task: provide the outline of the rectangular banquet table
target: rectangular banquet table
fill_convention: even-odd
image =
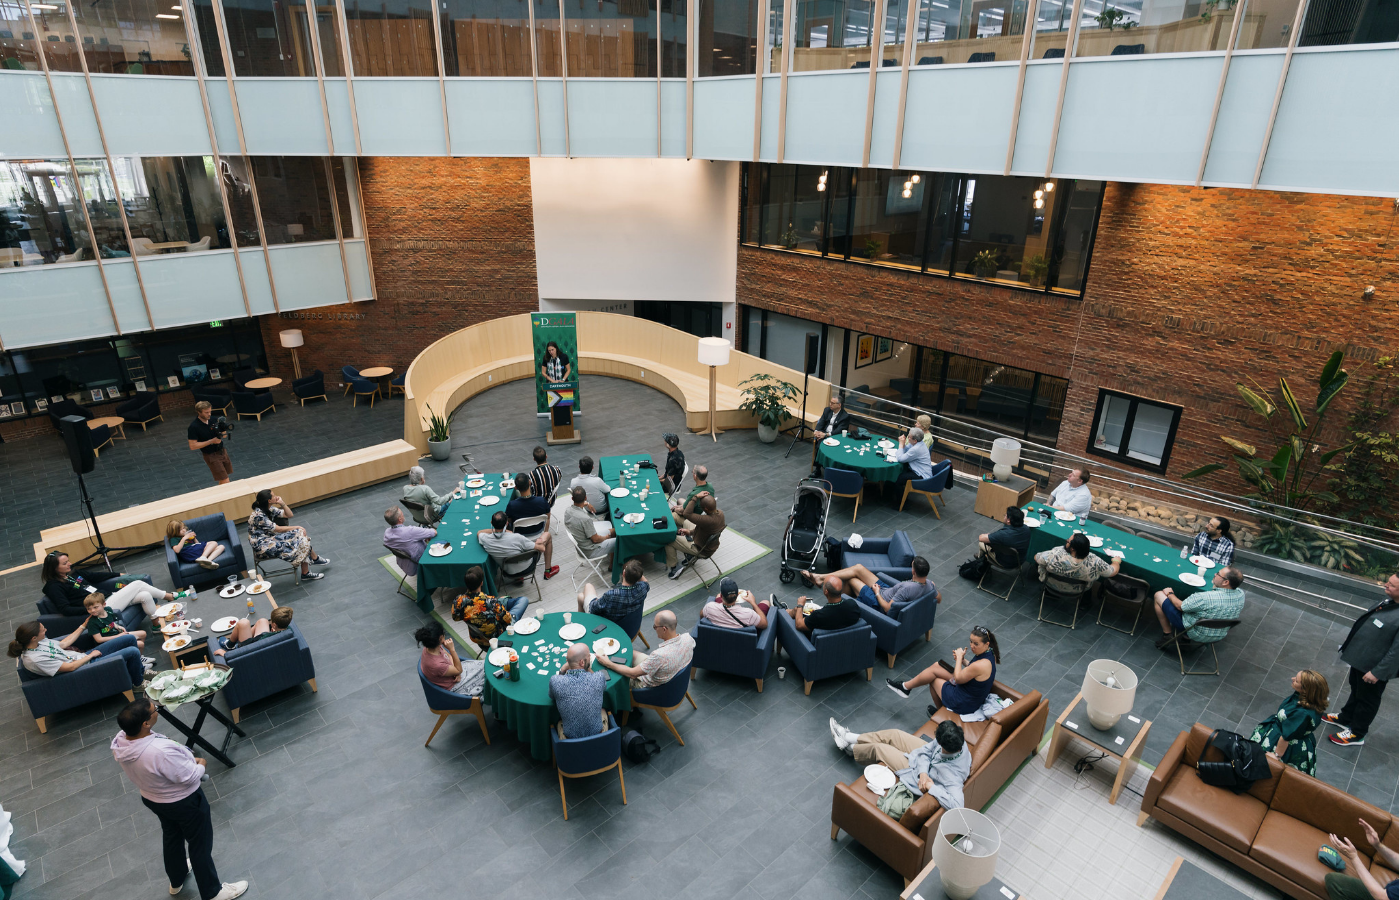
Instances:
[[[1105,545],[1092,551],[1109,560],[1103,549],[1117,549],[1124,553],[1120,571],[1146,581],[1154,591],[1173,586],[1182,597],[1188,595],[1179,576],[1184,573],[1196,574],[1198,568],[1180,556],[1180,547],[1165,546],[1130,533],[1089,520],[1081,527],[1075,520],[1063,521],[1054,518],[1054,510],[1038,501],[1023,506],[1028,521],[1033,515],[1038,521],[1041,508],[1049,510],[1051,517],[1032,532],[1029,550],[1030,556],[1064,543],[1075,530],[1082,530],[1086,535],[1102,537]],[[1208,569],[1204,580],[1208,586],[1212,572]],[[1192,590],[1206,589],[1185,585]]]
[[[451,543],[451,552],[444,556],[433,558],[426,549],[420,560],[417,582],[417,605],[425,612],[432,612],[431,592],[438,587],[461,587],[466,571],[472,566],[481,566],[485,574],[485,590],[492,595],[497,594],[488,555],[479,543],[476,532],[490,527],[490,517],[497,511],[504,511],[513,487],[503,496],[499,486],[500,482],[514,479],[514,474],[487,473],[480,476],[487,481],[483,488],[469,488],[467,496],[454,500],[437,526],[438,535],[431,544],[443,541]],[[479,500],[489,495],[498,498],[494,505],[481,506]],[[471,495],[480,490],[480,497]]]
[[[623,564],[632,557],[661,550],[676,540],[677,527],[655,469],[635,469],[637,463],[652,460],[649,453],[637,453],[623,456],[602,457],[599,461],[600,478],[614,488],[624,486],[631,492],[625,498],[610,497],[609,502],[613,515],[611,520],[618,542],[614,552],[612,578],[615,583],[620,581]],[[636,524],[625,523],[617,514],[619,510],[623,514],[639,512],[644,513],[644,519]],[[664,519],[664,528],[655,528],[651,522],[656,518]],[[650,491],[646,501],[641,501],[640,492],[644,486]]]

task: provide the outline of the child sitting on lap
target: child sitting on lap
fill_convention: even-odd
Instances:
[[[225,552],[226,547],[214,541],[200,542],[194,532],[190,531],[181,520],[172,519],[167,526],[167,537],[176,555],[181,559],[188,562],[195,562],[207,571],[216,569],[220,566],[215,560]]]
[[[99,592],[86,595],[84,607],[89,616],[84,625],[85,630],[99,645],[129,632],[136,640],[137,649],[144,649],[145,630],[128,631],[121,623],[118,612],[105,605],[105,596]]]

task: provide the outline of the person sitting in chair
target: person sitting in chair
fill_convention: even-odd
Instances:
[[[1155,645],[1160,649],[1168,649],[1175,631],[1184,631],[1182,644],[1208,643],[1220,640],[1228,633],[1227,629],[1200,627],[1197,623],[1203,620],[1238,618],[1245,602],[1245,594],[1241,587],[1245,576],[1236,568],[1228,566],[1215,571],[1211,589],[1198,590],[1183,598],[1179,596],[1169,587],[1154,594],[1154,610],[1164,633]]]
[[[1023,510],[1015,506],[1008,506],[1005,511],[1003,527],[993,532],[978,535],[978,555],[994,556],[999,565],[1009,568],[1024,560],[1031,540],[1031,529],[1025,525]]]
[[[255,642],[263,638],[287,629],[291,624],[294,612],[292,608],[287,606],[279,606],[273,610],[268,618],[259,618],[255,623],[246,618],[239,619],[235,624],[233,631],[227,636],[220,639],[212,652],[218,662],[223,662],[226,652]]]
[[[828,408],[823,410],[814,427],[814,436],[818,441],[850,429],[850,415],[844,410],[842,402],[839,396],[833,394],[828,401]]]
[[[456,492],[443,496],[439,495],[425,483],[425,470],[419,466],[413,466],[409,471],[409,484],[403,488],[402,500],[423,505],[423,511],[412,510],[413,518],[420,525],[431,525],[440,519],[456,496]]]
[[[518,577],[530,569],[532,562],[527,560],[516,563],[514,569],[505,567],[505,560],[533,551],[545,552],[546,547],[551,545],[550,534],[547,529],[533,539],[507,530],[508,517],[506,512],[497,510],[491,517],[491,528],[478,531],[477,536],[482,547],[492,559],[502,566],[502,572],[509,576],[515,576],[512,583],[516,585],[523,583],[523,578]]]
[[[528,597],[521,597],[500,599],[484,593],[482,589],[485,579],[484,573],[480,566],[471,566],[463,577],[464,591],[452,602],[451,613],[453,620],[465,622],[469,627],[469,634],[473,642],[484,648],[489,646],[489,640],[505,633],[506,626],[520,620],[528,610]]]
[[[608,678],[606,672],[591,670],[592,654],[587,644],[575,643],[568,646],[565,661],[558,674],[551,676],[549,683],[549,694],[560,714],[560,725],[565,739],[579,739],[601,733],[608,725],[602,706]]]
[[[392,551],[402,552],[408,558],[396,557],[396,563],[407,576],[415,576],[418,570],[418,562],[432,538],[438,534],[435,528],[406,524],[403,510],[398,507],[391,507],[385,510],[384,518],[389,527],[384,531],[383,545]]]
[[[666,563],[668,567],[668,577],[675,581],[700,556],[713,552],[712,543],[716,541],[726,526],[724,513],[719,509],[712,494],[702,494],[697,497],[694,511],[681,517],[690,527],[678,528],[676,540],[665,547]]]
[[[702,607],[701,617],[715,626],[734,629],[752,626],[760,631],[768,627],[767,615],[771,608],[771,603],[759,603],[751,591],[739,589],[733,578],[725,577],[720,581],[717,595]],[[770,595],[770,602],[776,596]]]
[[[822,577],[821,588],[826,601],[825,605],[818,606],[806,596],[799,596],[796,607],[790,608],[782,601],[776,601],[786,614],[793,618],[798,631],[809,634],[817,630],[838,630],[856,624],[861,619],[856,602],[845,602],[843,595],[844,586],[842,580],[832,575]]]
[[[552,564],[552,534],[548,528],[548,519],[551,513],[550,503],[548,499],[535,493],[534,484],[530,476],[520,472],[515,478],[516,497],[508,502],[505,510],[509,528],[519,534],[529,538],[543,537],[544,541],[543,550],[545,566],[544,579],[550,579],[560,570]],[[517,528],[516,523],[522,519],[535,518],[544,516],[545,521],[527,528]]]
[[[609,496],[610,486],[594,473],[594,461],[589,455],[578,459],[579,473],[570,482],[570,488],[583,487],[587,493],[586,499],[595,516],[606,516],[609,512]]]
[[[970,774],[971,755],[966,749],[965,733],[960,725],[948,719],[938,724],[933,741],[895,729],[864,733],[853,733],[830,718],[829,727],[838,748],[861,764],[881,763],[894,771],[899,780],[915,799],[928,792],[945,810],[964,806],[964,785]]]
[[[596,661],[601,665],[631,680],[631,689],[638,690],[664,685],[690,664],[695,646],[694,640],[688,632],[677,632],[677,616],[670,609],[663,609],[654,616],[653,629],[660,642],[650,654],[639,651],[633,651],[633,665],[628,666],[617,663],[607,656],[598,656]]]

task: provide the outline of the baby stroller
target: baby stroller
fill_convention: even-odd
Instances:
[[[780,558],[780,581],[785,584],[791,583],[800,569],[813,567],[818,554],[824,546],[826,520],[829,511],[831,484],[824,479],[806,478],[799,482],[784,536]]]

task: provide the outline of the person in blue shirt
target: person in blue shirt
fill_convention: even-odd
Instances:
[[[895,453],[895,460],[901,464],[901,470],[895,484],[895,490],[889,495],[892,505],[897,506],[903,494],[905,483],[911,480],[929,478],[932,474],[932,466],[929,448],[924,442],[924,431],[915,425],[907,434],[898,437],[899,446]]]

